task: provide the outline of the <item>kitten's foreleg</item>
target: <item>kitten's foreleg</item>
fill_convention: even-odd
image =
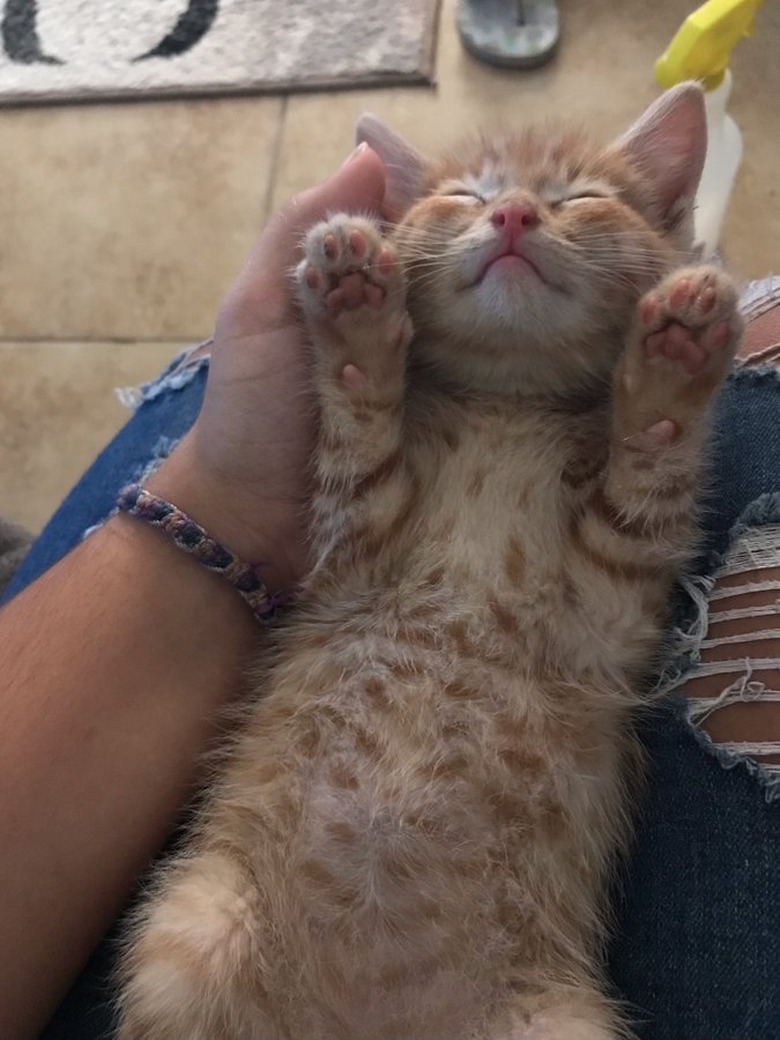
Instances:
[[[306,237],[305,256],[297,271],[301,301],[315,353],[315,385],[320,407],[320,429],[316,460],[318,485],[315,506],[318,515],[314,528],[322,548],[360,521],[371,524],[373,490],[381,485],[401,499],[407,482],[401,448],[406,352],[413,330],[406,309],[405,276],[393,250],[372,220],[341,214],[315,226]],[[393,513],[394,501],[379,503],[384,516]]]
[[[703,475],[711,405],[736,353],[742,327],[735,288],[730,278],[715,267],[704,266],[677,270],[640,301],[635,328],[615,374],[610,452],[605,477],[591,498],[591,523],[609,532],[620,558],[627,567],[660,563],[674,568],[688,556],[696,530],[696,503]]]

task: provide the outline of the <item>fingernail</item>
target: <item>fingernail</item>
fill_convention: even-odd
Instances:
[[[342,168],[348,165],[361,155],[367,150],[368,146],[366,142],[361,142],[345,161],[342,165]]]

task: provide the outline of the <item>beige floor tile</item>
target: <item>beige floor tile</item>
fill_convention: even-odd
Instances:
[[[0,345],[0,513],[36,531],[41,527],[82,472],[130,415],[119,403],[113,389],[118,386],[133,386],[154,376],[181,346],[169,343],[70,343],[16,344],[8,343]]]
[[[437,64],[438,88],[371,90],[292,97],[288,107],[273,198],[273,206],[334,169],[351,147],[355,120],[361,111],[373,110],[422,149],[434,150],[475,129],[556,117],[587,124],[605,140],[621,132],[657,94],[652,65],[694,5],[690,0],[660,0],[652,5],[643,0],[570,0],[562,4],[563,34],[559,55],[550,65],[530,73],[492,69],[471,59],[461,48],[454,25],[455,0],[445,0],[442,11]],[[756,36],[741,44],[734,61],[735,83],[733,110],[745,130],[746,161],[736,188],[723,244],[731,264],[747,276],[780,269],[780,201],[776,193],[780,177],[780,61],[780,6],[768,4],[759,14]]]
[[[478,127],[560,116],[590,125],[605,139],[621,130],[656,94],[651,65],[694,4],[691,0],[562,0],[564,34],[558,58],[537,72],[507,72],[483,66],[462,52],[454,27],[455,0],[444,0],[438,51],[438,88],[367,90],[276,98],[254,98],[53,108],[0,110],[0,339],[95,342],[0,343],[0,511],[34,528],[43,523],[72,483],[127,416],[111,392],[116,385],[134,384],[154,374],[175,348],[160,342],[114,344],[106,340],[184,340],[208,334],[220,296],[231,280],[268,209],[331,171],[350,149],[356,116],[372,109],[424,149],[433,150]],[[768,4],[759,12],[756,36],[741,43],[734,60],[735,88],[732,109],[745,134],[745,156],[726,227],[723,248],[735,268],[749,276],[780,269],[780,140],[780,5]]]
[[[279,98],[243,98],[202,101],[173,101],[0,110],[0,242],[0,339],[140,339],[197,338],[209,332],[220,297],[235,273],[264,217],[283,100]]]
[[[723,247],[727,257],[737,270],[748,276],[759,276],[780,271],[780,4],[769,2],[757,13],[755,34],[736,49],[733,62],[734,88],[731,110],[743,134],[745,153],[724,228]]]

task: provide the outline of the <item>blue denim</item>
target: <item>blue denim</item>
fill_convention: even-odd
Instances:
[[[155,460],[164,458],[192,425],[200,409],[207,375],[206,358],[191,363],[181,354],[171,362],[156,380],[140,387],[134,400],[137,410],[132,419],[95,461],[68,495],[36,541],[4,591],[0,604],[6,601],[55,563],[80,541],[86,531],[105,520],[113,510],[118,491],[126,484],[140,478]]]
[[[770,801],[745,761],[734,757],[727,768],[698,739],[688,723],[682,697],[673,697],[641,727],[648,761],[648,788],[639,809],[635,844],[615,896],[617,928],[610,953],[610,972],[618,993],[640,1024],[636,1032],[644,1040],[779,1040],[780,1028],[780,802]],[[780,522],[780,379],[773,365],[735,370],[720,395],[715,416],[715,447],[712,481],[704,510],[707,538],[699,572],[709,572],[745,516],[756,513],[755,502],[760,502],[762,522]]]
[[[700,744],[687,721],[681,698],[671,698],[643,724],[642,735],[648,758],[648,787],[639,808],[636,840],[614,893],[615,923],[609,966],[616,996],[629,1006],[643,1040],[779,1040],[780,1030],[780,808],[769,800],[743,763],[735,759],[727,769]],[[106,519],[118,488],[144,471],[188,429],[200,408],[207,369],[174,364],[159,381],[144,387],[136,414],[88,471],[51,520],[5,593],[8,599],[77,543],[86,529]],[[750,504],[764,496],[763,520],[780,521],[780,417],[780,381],[774,367],[737,369],[728,380],[716,407],[713,479],[705,510],[707,542],[699,570],[727,547],[731,531]],[[114,1035],[111,977],[117,926],[101,945],[44,1034],[45,1040],[107,1040]]]

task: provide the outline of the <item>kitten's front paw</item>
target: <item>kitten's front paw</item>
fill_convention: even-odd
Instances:
[[[671,274],[639,302],[636,332],[617,371],[616,399],[625,437],[641,450],[653,450],[667,446],[676,440],[689,423],[695,422],[703,416],[734,358],[742,330],[736,290],[731,279],[716,267],[702,266],[683,269]]]
[[[400,379],[404,370],[406,349],[412,337],[412,324],[406,310],[405,274],[393,248],[382,238],[379,228],[368,219],[339,214],[311,228],[305,243],[305,256],[297,270],[300,295],[313,343],[319,354],[338,373],[343,384],[362,391],[368,383],[375,388],[394,386],[397,393],[401,393]]]
[[[305,257],[297,270],[303,306],[311,314],[326,313],[334,319],[345,311],[354,311],[364,307],[378,312],[388,306],[404,308],[405,300],[404,276],[393,249],[384,241],[378,228],[368,219],[339,214],[313,227],[308,234],[305,243]]]
[[[737,306],[737,294],[731,279],[715,267],[704,266],[675,272],[642,299],[639,309],[641,333],[647,358],[658,358],[660,363],[671,362],[689,377],[714,376],[717,381],[724,375],[735,354],[742,328]]]

